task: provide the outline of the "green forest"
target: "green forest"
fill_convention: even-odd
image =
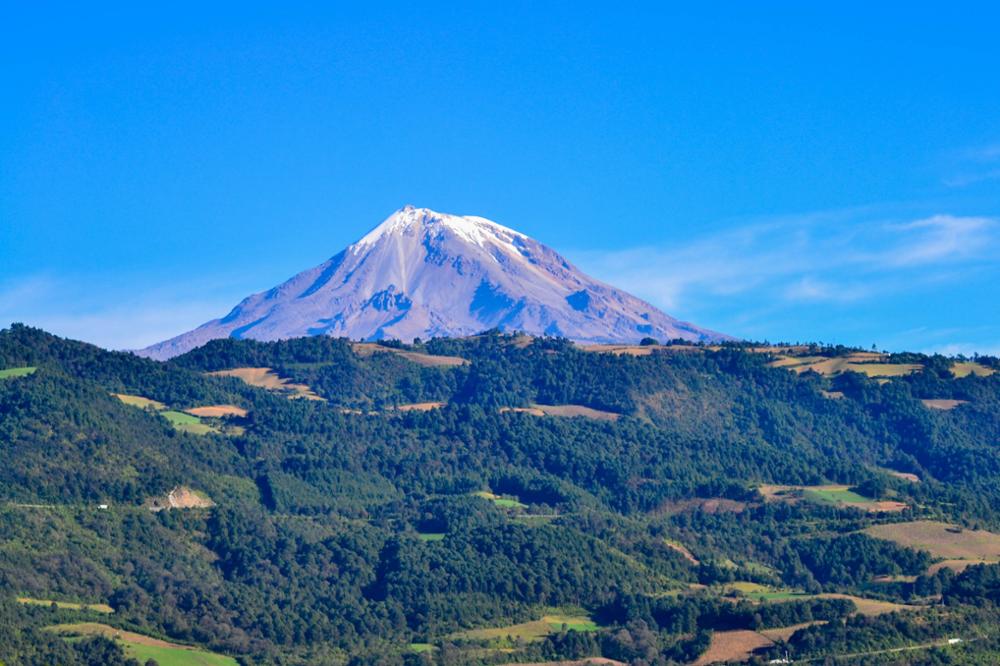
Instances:
[[[863,664],[979,664],[1000,662],[1000,363],[997,358],[958,359],[811,345],[656,343],[620,350],[587,349],[566,340],[489,332],[470,338],[360,344],[323,336],[274,342],[220,339],[165,363],[105,350],[16,323],[0,333],[0,659],[4,665],[101,664],[520,664],[603,659],[649,665],[775,660]],[[737,638],[748,642],[746,651],[725,652]]]

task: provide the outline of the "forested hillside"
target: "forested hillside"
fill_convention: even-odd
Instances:
[[[17,324],[0,335],[0,661],[7,664],[112,664],[181,658],[192,664],[493,664],[575,660],[598,656],[629,663],[660,664],[852,655],[849,663],[988,663],[1000,653],[1000,364],[995,358],[957,359],[806,346],[652,344],[621,348],[579,347],[566,340],[492,334],[403,345],[313,337],[270,343],[220,339],[165,363],[102,350]]]

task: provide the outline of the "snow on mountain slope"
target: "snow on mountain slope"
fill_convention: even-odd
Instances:
[[[408,342],[415,337],[467,336],[490,328],[564,337],[587,342],[636,342],[647,335],[662,340],[677,338],[698,341],[725,340],[726,336],[672,318],[642,300],[593,279],[579,271],[552,249],[518,232],[481,217],[448,215],[408,205],[393,214],[360,240],[322,264],[298,274],[274,289],[247,297],[225,316],[137,353],[162,360],[186,352],[215,338],[230,337],[272,340],[311,335],[327,335],[367,340],[395,338]]]

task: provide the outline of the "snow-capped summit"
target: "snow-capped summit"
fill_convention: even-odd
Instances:
[[[297,275],[273,289],[246,298],[224,317],[207,323],[194,330],[142,350],[140,354],[164,360],[218,338],[229,337],[271,340],[311,335],[333,335],[365,340],[470,335],[492,328],[541,335],[556,335],[587,342],[635,342],[646,336],[662,339],[714,340],[726,337],[672,318],[642,300],[586,276],[551,249],[521,233],[481,217],[443,214],[424,208],[404,206],[349,247],[322,264]]]
[[[358,253],[373,245],[386,234],[403,233],[421,225],[446,229],[464,239],[481,247],[485,246],[486,242],[490,240],[504,239],[508,245],[512,243],[514,238],[528,239],[525,235],[482,217],[470,216],[460,216],[438,213],[425,208],[417,208],[411,205],[406,205],[389,217],[356,243],[349,248],[351,252]]]

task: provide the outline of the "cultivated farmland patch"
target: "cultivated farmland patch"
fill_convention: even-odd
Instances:
[[[160,411],[164,410],[168,407],[162,402],[141,396],[134,395],[113,393],[112,395],[117,398],[122,402],[128,405],[143,409],[155,411]]]
[[[103,636],[121,644],[127,656],[137,660],[142,664],[151,658],[162,666],[238,666],[236,660],[230,657],[132,632],[122,630],[103,624],[86,622],[82,623],[53,625],[48,630],[67,637]]]
[[[845,485],[795,486],[769,485],[761,485],[758,490],[768,501],[780,501],[791,502],[806,501],[848,508],[854,508],[873,513],[886,512],[900,512],[907,508],[906,504],[898,501],[876,500],[864,497],[852,491]]]
[[[708,650],[704,653],[694,662],[695,666],[706,666],[710,664],[743,661],[748,660],[757,651],[773,646],[774,642],[762,634],[749,630],[731,630],[713,632]]]
[[[903,546],[925,551],[938,558],[942,558],[948,561],[966,561],[974,563],[1000,561],[1000,535],[984,530],[973,530],[935,521],[915,521],[871,526],[863,531],[870,536],[891,541]]]
[[[957,378],[965,377],[972,375],[982,377],[989,376],[995,373],[994,369],[975,362],[956,362],[950,367],[951,374]]]
[[[269,367],[245,367],[206,373],[212,376],[229,376],[238,378],[250,385],[281,393],[287,394],[289,398],[323,401],[324,399],[316,394],[309,386],[292,382],[288,379],[280,376]]]
[[[184,410],[187,413],[196,417],[217,418],[225,418],[229,417],[244,418],[248,415],[247,410],[237,406],[236,405],[215,405],[196,407]]]

